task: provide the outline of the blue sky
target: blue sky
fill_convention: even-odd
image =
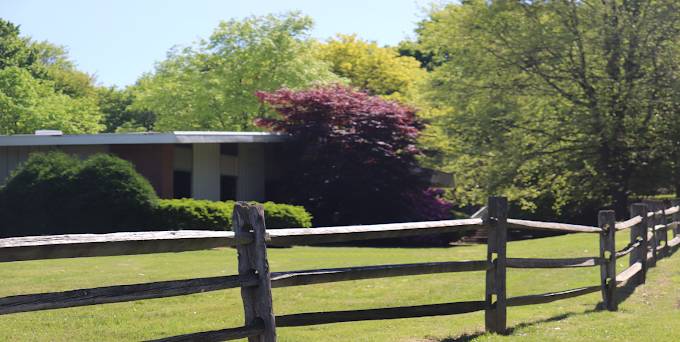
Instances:
[[[166,52],[174,45],[187,45],[199,38],[207,37],[221,20],[293,10],[299,10],[315,19],[315,28],[311,35],[322,40],[339,33],[356,33],[364,39],[375,41],[382,45],[395,44],[407,37],[412,37],[415,24],[423,17],[430,0],[277,0],[218,1],[214,0],[106,0],[94,1],[74,0],[44,1],[28,0],[0,0],[0,17],[20,25],[23,35],[28,35],[37,40],[45,40],[67,47],[70,55],[80,69],[96,75],[99,84],[124,86],[133,83],[142,73],[152,71],[155,62],[164,59]]]

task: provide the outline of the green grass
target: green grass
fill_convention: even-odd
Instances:
[[[621,306],[618,312],[594,311],[601,298],[599,292],[548,304],[508,308],[508,326],[514,328],[509,336],[483,334],[483,312],[442,317],[335,324],[278,329],[279,341],[454,341],[458,339],[544,341],[560,339],[570,341],[675,341],[680,339],[677,326],[680,321],[680,257],[676,255],[661,261],[649,272],[647,284],[638,288]],[[0,341],[117,341],[140,340],[242,325],[242,308],[238,288],[187,296],[0,316]],[[0,296],[64,290],[79,288],[234,274],[236,267],[236,253],[232,248],[186,253],[71,259],[7,263],[0,264],[1,283]],[[388,278],[274,289],[274,309],[276,314],[316,311],[358,309],[483,299],[483,272]],[[486,246],[448,248],[331,248],[299,247],[287,249],[268,249],[272,271],[364,265],[434,261],[484,259]],[[513,296],[546,292],[599,284],[599,272],[597,268],[558,270],[508,270],[508,295]],[[598,236],[593,233],[509,243],[508,250],[509,257],[560,257],[593,256],[597,254]],[[625,246],[628,232],[620,232],[617,246]],[[618,270],[622,270],[628,262],[626,258],[618,263]]]

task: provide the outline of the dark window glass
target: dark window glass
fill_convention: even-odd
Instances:
[[[236,200],[236,189],[237,177],[233,176],[228,176],[222,175],[220,179],[220,200],[224,201],[227,200]]]
[[[282,181],[278,180],[267,180],[265,183],[265,194],[268,201],[288,203],[292,201],[286,194],[284,186],[285,185]]]
[[[191,172],[183,171],[174,171],[173,176],[173,186],[174,198],[191,198]]]
[[[220,144],[220,151],[221,155],[238,156],[238,144],[234,143],[222,143],[224,144]]]

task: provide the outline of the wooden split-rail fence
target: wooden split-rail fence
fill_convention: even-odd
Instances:
[[[657,260],[674,252],[679,244],[680,207],[655,204],[634,204],[631,209],[631,219],[617,223],[613,211],[600,211],[598,219],[599,227],[512,219],[507,218],[508,205],[505,198],[491,197],[488,201],[488,212],[481,218],[454,220],[340,227],[265,230],[263,207],[239,202],[234,208],[232,231],[176,231],[23,237],[0,239],[0,262],[63,258],[105,256],[188,251],[230,246],[238,249],[238,275],[224,276],[82,289],[60,292],[18,295],[0,298],[0,314],[6,314],[159,298],[235,288],[240,288],[245,315],[245,326],[164,338],[158,341],[217,341],[244,338],[254,341],[276,341],[276,327],[291,327],[343,322],[450,315],[484,311],[486,331],[500,333],[506,332],[506,307],[541,304],[601,291],[604,307],[609,310],[617,310],[616,290],[623,286],[644,283],[647,271]],[[271,288],[386,277],[469,271],[486,271],[485,298],[479,300],[423,305],[341,311],[302,313],[274,316]],[[266,245],[303,245],[454,232],[481,228],[488,229],[487,254],[484,260],[438,262],[321,269],[284,272],[270,272]],[[599,235],[600,251],[599,256],[559,259],[508,258],[506,254],[507,231],[508,227],[572,233],[593,233]],[[563,291],[507,298],[506,293],[507,268],[569,268],[573,267],[600,267],[599,284]],[[615,246],[615,233],[630,228],[630,244],[617,252]],[[629,255],[629,267],[616,274],[616,259]],[[673,230],[672,239],[668,240],[668,230]]]

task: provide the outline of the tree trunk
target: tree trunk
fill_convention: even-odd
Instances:
[[[621,220],[628,217],[628,207],[629,195],[627,189],[619,189],[612,194],[613,202],[613,208],[615,212],[617,218]]]

